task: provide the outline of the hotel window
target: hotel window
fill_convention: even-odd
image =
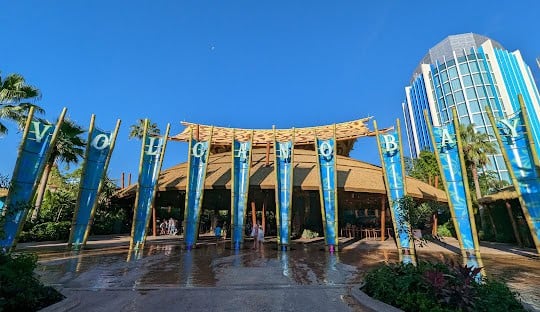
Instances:
[[[459,123],[462,124],[466,124],[464,125],[470,124],[470,120],[468,116],[468,115],[464,116],[463,116],[459,118]]]
[[[486,71],[485,65],[484,62],[479,62],[478,64],[480,68],[480,69],[482,72]]]
[[[469,108],[472,114],[473,113],[478,113],[480,112],[480,108],[478,103],[479,102],[475,100],[471,100],[469,103]]]
[[[458,105],[457,106],[458,110],[458,114],[461,116],[469,115],[468,114],[467,109],[465,103],[463,103]]]
[[[469,69],[467,65],[467,63],[463,63],[459,65],[460,67],[460,71],[463,76],[463,74],[467,74],[469,73]]]
[[[448,81],[448,76],[446,71],[443,71],[440,76],[441,76],[442,81],[443,83]]]
[[[480,74],[473,74],[472,77],[473,75],[473,80],[476,85],[480,85],[482,84],[482,80]]]
[[[472,99],[476,99],[476,95],[474,91],[474,87],[470,87],[466,89],[466,93],[467,99],[471,100]]]
[[[447,81],[445,84],[444,82],[443,88],[444,94],[452,93],[451,92],[450,85]]]
[[[477,62],[471,62],[469,63],[470,65],[470,69],[472,73],[479,72],[479,70]]]
[[[451,94],[450,94],[446,96],[446,101],[447,105],[451,106],[452,105],[454,104],[454,100]]]
[[[478,114],[473,114],[472,117],[472,122],[476,125],[484,125],[484,120],[483,122],[482,114],[480,113]]]
[[[484,87],[480,86],[481,87],[476,87],[476,92],[477,90],[478,96],[479,98],[483,98],[486,97],[486,94],[484,90]]]
[[[454,94],[455,100],[458,104],[459,103],[464,101],[464,95],[462,91],[457,91]]]
[[[453,91],[459,90],[461,89],[461,85],[459,79],[455,79],[451,80],[451,86]]]
[[[487,95],[491,98],[493,98],[494,97],[493,90],[491,86],[489,86],[485,89],[487,89],[486,92],[487,90]]]
[[[465,87],[469,87],[473,85],[472,80],[470,76],[471,75],[464,75],[463,78],[463,82],[465,86]]]
[[[455,66],[452,67],[448,69],[448,74],[450,78],[457,78],[458,76],[457,70]]]
[[[489,103],[487,99],[485,98],[483,98],[479,100],[480,110],[484,112],[485,111],[485,107],[488,106]]]

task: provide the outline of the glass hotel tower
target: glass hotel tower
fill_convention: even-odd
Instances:
[[[522,93],[533,129],[534,140],[538,147],[540,142],[540,96],[530,69],[524,62],[519,51],[510,52],[504,49],[501,44],[487,37],[471,33],[448,36],[428,51],[414,72],[410,86],[405,87],[406,99],[402,106],[411,156],[415,159],[424,149],[433,150],[423,112],[427,110],[432,122],[436,126],[448,124],[452,119],[451,108],[456,107],[460,124],[473,123],[476,131],[490,134],[493,140],[495,139],[485,108],[490,105],[495,115],[511,117],[519,108],[518,95]],[[493,155],[489,155],[490,163],[486,169],[496,172],[501,179],[510,181],[501,153]]]

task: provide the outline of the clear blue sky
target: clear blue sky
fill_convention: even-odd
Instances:
[[[390,126],[400,117],[404,91],[414,69],[428,49],[449,35],[468,32],[473,32],[493,38],[512,51],[519,48],[538,81],[540,74],[534,59],[540,55],[540,4],[536,1],[457,1],[451,2],[413,1],[99,1],[3,1],[0,5],[0,68],[2,74],[19,73],[42,91],[44,97],[37,103],[45,108],[47,119],[54,120],[63,106],[68,107],[68,116],[87,128],[91,113],[97,114],[97,126],[111,130],[117,118],[122,119],[122,127],[109,170],[111,178],[119,178],[121,172],[131,172],[136,180],[140,145],[139,141],[127,139],[129,126],[139,118],[149,117],[163,128],[170,121],[173,134],[180,133],[182,120],[200,123],[243,128],[298,127],[336,123],[373,115],[381,127]],[[1,140],[0,173],[11,175],[21,135],[12,126],[10,133]],[[378,165],[379,161],[374,139],[360,139],[351,156]],[[170,142],[165,158],[164,169],[187,159],[186,143]]]

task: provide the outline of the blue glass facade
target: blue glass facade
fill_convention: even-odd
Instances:
[[[408,91],[410,102],[409,104],[412,111],[412,116],[410,113],[407,105],[405,106],[404,111],[407,117],[405,118],[408,135],[408,138],[415,137],[416,141],[414,146],[418,146],[418,150],[412,146],[411,142],[409,142],[412,157],[418,157],[418,151],[426,150],[431,150],[432,148],[427,126],[423,114],[424,110],[429,110],[429,103],[427,96],[424,79],[422,75],[419,75],[413,82]],[[416,137],[414,134],[416,131]]]
[[[540,95],[529,70],[524,76],[520,69],[517,57],[513,54],[505,50],[498,49],[494,49],[497,61],[502,73],[504,83],[510,98],[510,101],[513,111],[518,111],[519,107],[518,94],[522,94],[526,109],[529,113],[529,120],[533,129],[532,134],[537,147],[540,142],[540,120],[538,119],[536,114],[530,114],[536,111],[533,105],[533,98],[537,103],[540,102]],[[529,92],[527,88],[526,79],[534,88],[534,92]]]
[[[452,120],[452,108],[456,107],[460,124],[474,124],[476,132],[487,133],[495,140],[493,131],[486,113],[486,106],[490,107],[497,116],[509,116],[519,109],[518,94],[522,94],[528,109],[536,144],[540,144],[540,122],[536,111],[540,100],[537,88],[528,68],[517,54],[506,51],[499,43],[488,38],[474,34],[465,34],[450,36],[432,48],[422,61],[423,66],[416,69],[414,78],[406,89],[407,100],[404,104],[404,114],[411,155],[418,158],[418,150],[431,149],[422,110],[427,109],[435,124],[444,125]],[[509,181],[509,176],[500,152],[489,156],[490,163],[485,170],[497,172],[499,178]],[[510,105],[502,100],[510,98]],[[424,69],[429,65],[429,70]]]
[[[501,108],[497,87],[494,83],[493,72],[485,54],[480,50],[471,49],[467,52],[463,51],[463,55],[449,60],[437,61],[431,65],[431,78],[433,82],[433,87],[437,110],[437,116],[442,126],[452,122],[452,108],[457,108],[459,123],[466,125],[473,123],[477,132],[490,134],[494,142],[493,130],[490,124],[485,107],[489,106],[496,114],[500,114]],[[486,169],[498,173],[500,179],[510,180],[501,153],[489,156],[490,161]]]

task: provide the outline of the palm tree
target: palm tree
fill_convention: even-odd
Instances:
[[[46,163],[37,194],[35,206],[32,216],[32,221],[36,220],[38,216],[47,186],[47,184],[51,170],[59,161],[68,165],[78,163],[79,159],[84,156],[86,143],[84,139],[81,137],[85,131],[80,126],[69,120],[65,119],[63,123],[60,127],[59,133],[51,154]]]
[[[494,155],[497,151],[496,146],[494,142],[490,140],[490,136],[486,133],[482,133],[474,131],[474,124],[470,124],[466,126],[460,124],[459,129],[462,142],[466,168],[470,171],[472,177],[475,190],[476,200],[482,197],[481,189],[479,181],[479,176],[478,169],[486,166],[490,161],[487,155]],[[482,205],[478,205],[481,225],[484,230],[486,228],[486,224],[484,207]]]
[[[22,101],[32,99],[39,99],[41,96],[40,91],[36,88],[27,84],[25,80],[21,75],[16,74],[12,74],[5,77],[3,80],[0,75],[0,120],[4,119],[16,122],[21,129],[24,125],[30,107],[34,107],[37,113],[43,113],[44,111],[41,107]],[[0,135],[5,135],[8,131],[6,126],[0,122]]]
[[[142,139],[144,134],[144,127],[145,119],[138,119],[136,124],[131,125],[130,128],[129,139],[135,138]],[[151,122],[149,119],[148,129],[148,133],[151,135],[158,135],[160,134],[160,130],[157,125],[158,124]]]

